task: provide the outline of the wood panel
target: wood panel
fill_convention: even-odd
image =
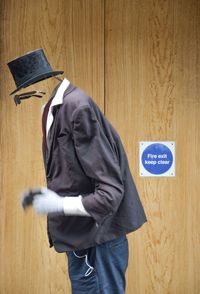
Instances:
[[[57,293],[71,293],[67,270],[67,260],[65,254],[57,254],[53,249],[49,249],[46,231],[46,217],[39,217],[31,210],[25,214],[19,204],[20,194],[26,187],[45,185],[45,180],[41,149],[41,117],[40,108],[48,99],[49,95],[58,82],[53,77],[28,88],[33,89],[45,90],[47,94],[41,101],[33,98],[16,107],[9,93],[16,88],[6,64],[10,60],[27,52],[43,47],[53,68],[65,71],[64,76],[74,83],[87,91],[96,101],[103,111],[104,103],[104,64],[103,60],[104,48],[104,11],[103,2],[99,0],[67,0],[51,1],[1,0],[0,5],[0,30],[1,50],[0,57],[1,93],[0,106],[1,122],[0,126],[1,134],[1,147],[0,151],[1,161],[0,229],[0,294]]]
[[[50,62],[54,69],[63,69],[67,78],[88,92],[93,97],[120,134],[129,159],[130,167],[149,221],[140,229],[129,236],[130,256],[127,277],[127,294],[166,294],[198,294],[200,290],[199,254],[200,232],[198,227],[200,206],[198,199],[200,189],[198,184],[200,160],[198,147],[200,142],[199,119],[200,101],[199,71],[200,67],[199,56],[200,2],[196,0],[72,0],[33,0],[0,0],[0,115],[1,119],[0,128],[1,191],[0,202],[0,294],[71,293],[67,270],[67,261],[64,254],[58,254],[52,249],[48,249],[45,218],[36,216],[31,210],[24,214],[19,204],[20,192],[27,187],[45,185],[45,181],[41,149],[41,123],[40,106],[48,100],[48,96],[58,82],[52,78],[28,88],[46,90],[47,94],[42,100],[32,99],[16,107],[9,93],[16,87],[6,65],[10,59],[40,47],[44,48]],[[145,140],[176,140],[176,178],[139,178],[138,142]]]
[[[118,0],[112,1],[106,0],[105,47],[105,81],[106,97],[105,113],[119,132],[127,152],[132,172],[147,214],[148,222],[139,230],[129,236],[130,252],[130,259],[127,277],[127,293],[147,294],[156,294],[175,293],[179,294],[200,293],[200,273],[199,269],[200,255],[199,205],[199,199],[200,189],[198,183],[200,179],[199,156],[200,133],[199,128],[200,118],[199,57],[200,1],[177,0],[173,1],[156,0],[146,1]],[[176,178],[139,178],[139,141],[158,141],[176,141]]]

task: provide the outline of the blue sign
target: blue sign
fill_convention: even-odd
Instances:
[[[161,175],[162,175],[168,172],[172,166],[174,162],[174,154],[172,152],[171,147],[174,147],[172,142],[170,146],[166,146],[170,144],[165,144],[162,142],[148,142],[145,147],[144,141],[143,146],[141,153],[141,160],[142,170],[141,175],[146,175],[145,170],[149,173],[156,176]],[[174,171],[169,175],[174,175]]]

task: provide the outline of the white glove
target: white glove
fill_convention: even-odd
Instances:
[[[64,215],[64,197],[60,197],[58,194],[51,190],[46,188],[42,188],[41,190],[42,194],[36,194],[33,200],[33,204],[32,202],[33,207],[38,214],[53,214],[51,213],[58,215]]]
[[[85,209],[82,203],[82,197],[81,195],[73,197],[74,196],[70,196],[62,197],[60,196],[55,192],[45,187],[40,188],[32,189],[31,188],[31,193],[35,195],[34,196],[32,202],[33,207],[38,214],[53,214],[54,216],[59,215],[71,215],[90,216],[88,212]],[[22,195],[21,202],[22,206],[30,194],[30,189],[29,192],[25,191]]]

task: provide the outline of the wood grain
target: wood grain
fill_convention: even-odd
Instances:
[[[198,265],[200,261],[200,231],[198,227],[199,219],[198,213],[200,208],[198,197],[200,190],[198,185],[199,179],[199,160],[198,147],[200,142],[199,129],[200,118],[199,113],[200,108],[199,99],[199,53],[200,5],[199,1],[129,1],[118,0],[114,1],[106,1],[106,11],[105,64],[106,114],[113,124],[119,131],[129,158],[130,166],[143,203],[147,214],[148,222],[139,230],[129,236],[130,252],[130,259],[127,277],[127,293],[148,294],[182,293],[180,294],[200,293],[200,274]],[[139,141],[176,141],[176,178],[139,178]]]
[[[20,205],[20,194],[26,187],[45,185],[45,180],[41,148],[42,137],[41,128],[41,117],[40,108],[48,99],[51,92],[58,82],[53,77],[28,88],[31,89],[45,90],[47,94],[41,101],[33,98],[16,107],[9,93],[15,89],[14,83],[6,64],[9,60],[38,48],[44,49],[50,63],[54,69],[64,70],[64,76],[89,93],[103,110],[104,104],[104,64],[103,59],[104,49],[104,15],[103,2],[98,0],[70,0],[48,1],[2,0],[0,9],[1,49],[0,61],[1,67],[1,99],[0,103],[1,119],[0,129],[1,133],[1,172],[0,219],[0,258],[1,262],[0,275],[0,294],[65,293],[71,293],[67,269],[67,259],[65,254],[57,254],[54,250],[49,248],[46,230],[46,217],[39,217],[31,210],[24,213]]]
[[[120,135],[129,159],[129,164],[149,221],[141,228],[128,236],[130,256],[127,277],[127,294],[200,294],[200,254],[199,205],[200,159],[199,153],[200,135],[199,125],[200,121],[200,82],[199,78],[200,66],[199,54],[200,50],[200,2],[196,0],[58,0],[31,1],[21,0],[0,0],[0,118],[0,161],[1,165],[0,222],[0,294],[28,294],[71,293],[70,282],[68,277],[66,256],[48,248],[45,217],[39,217],[31,210],[24,213],[19,204],[20,194],[26,187],[45,185],[45,180],[41,149],[41,119],[40,108],[47,100],[57,81],[52,78],[37,84],[28,89],[46,90],[47,94],[42,100],[31,99],[16,107],[9,93],[14,90],[15,86],[6,64],[10,60],[36,48],[43,48],[53,68],[65,71],[64,76],[92,96]],[[140,178],[139,173],[139,141],[176,141],[176,178]]]

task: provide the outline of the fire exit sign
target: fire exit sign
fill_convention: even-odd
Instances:
[[[140,144],[139,161],[140,159],[140,176],[150,176],[159,177],[166,176],[170,177],[175,176],[175,142],[171,141],[146,141],[138,143]]]

